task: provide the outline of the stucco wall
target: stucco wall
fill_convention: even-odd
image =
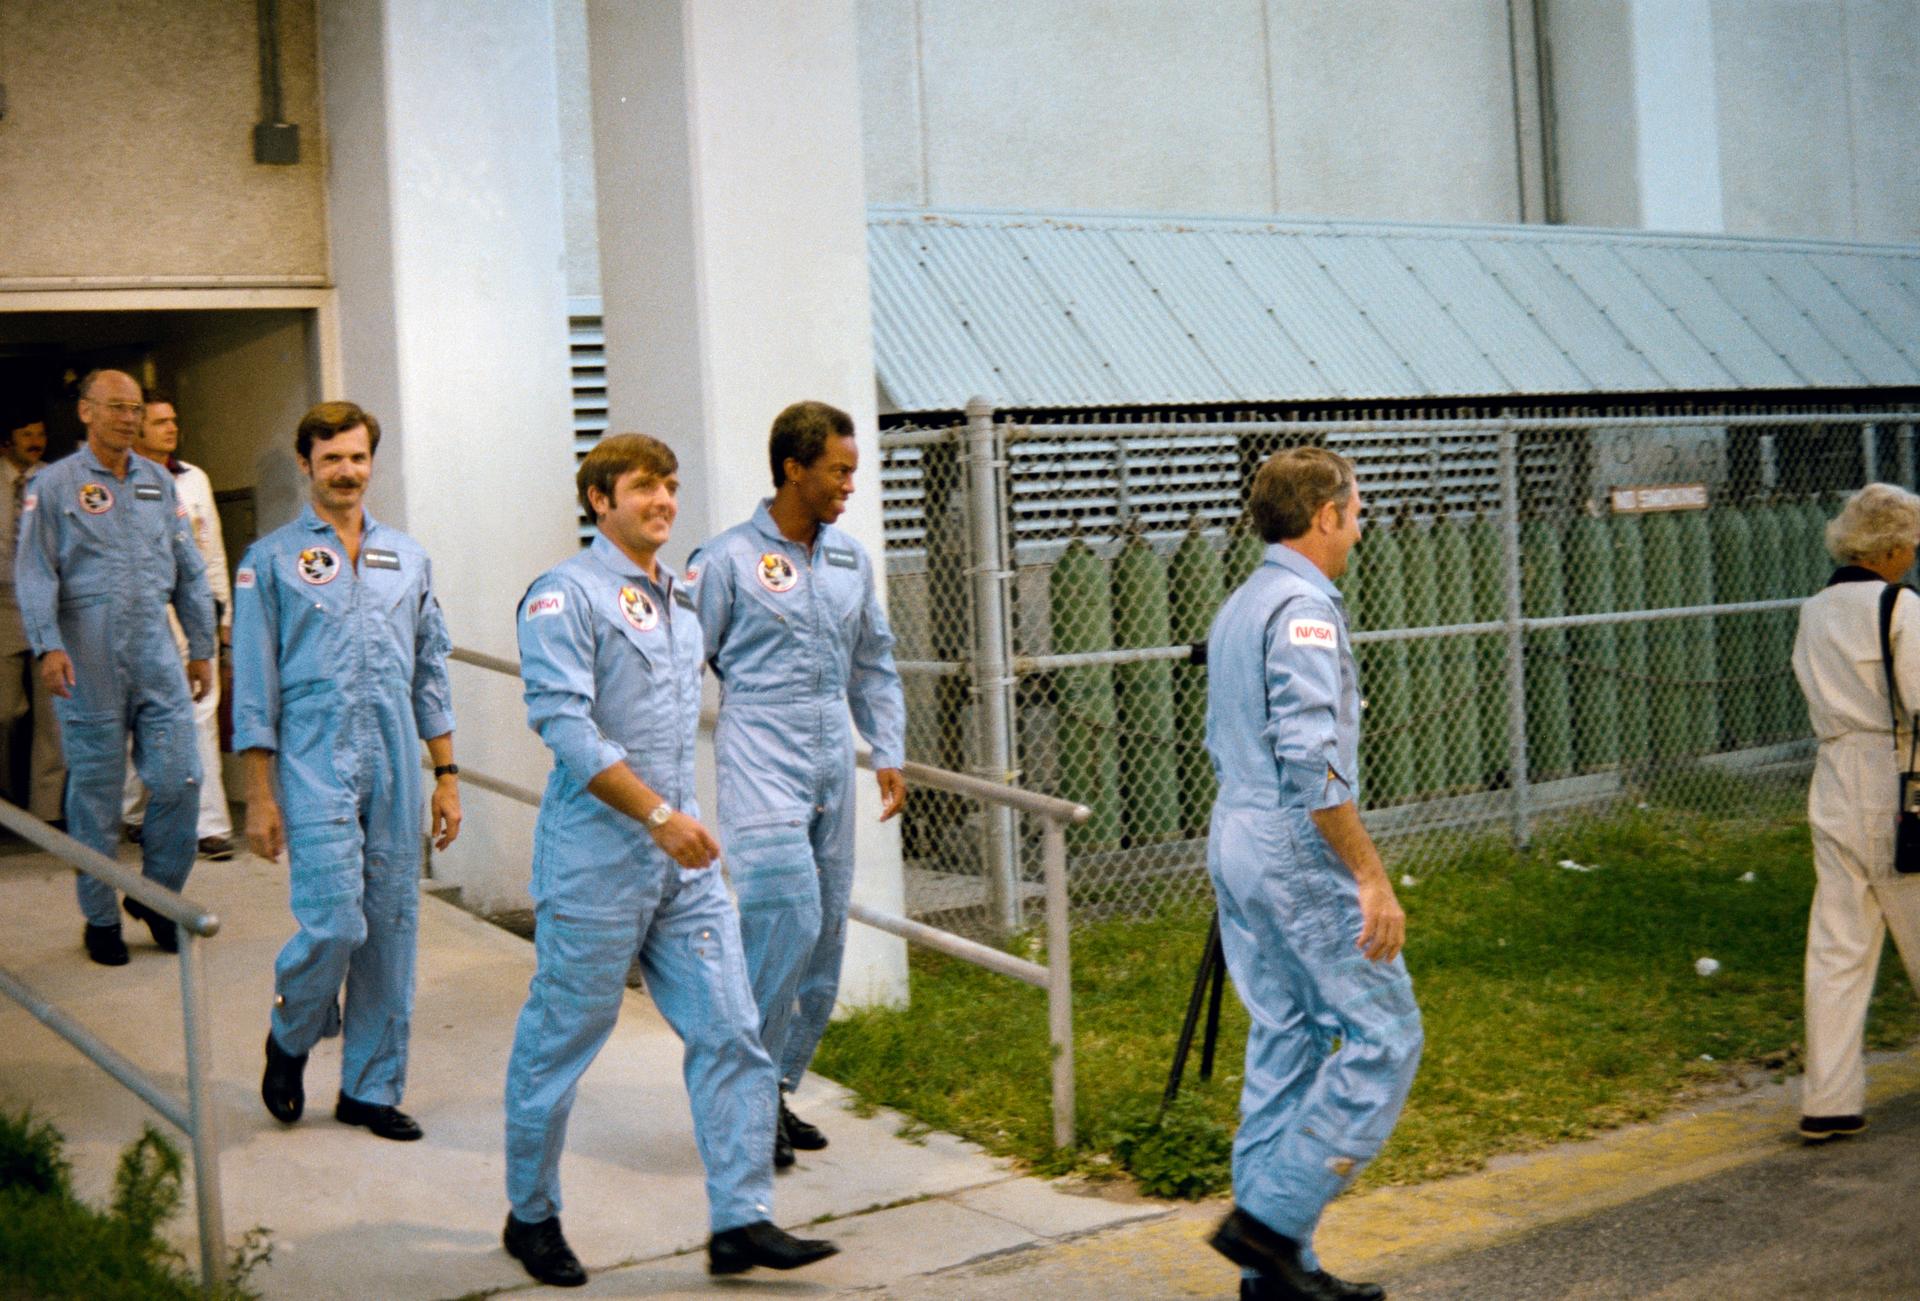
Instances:
[[[1355,0],[1335,6],[1320,0],[1059,0],[860,0],[861,76],[868,193],[871,202],[1198,213],[1277,213],[1381,218],[1511,221],[1520,213],[1506,0]]]
[[[260,112],[255,6],[230,0],[11,0],[0,7],[0,77],[7,87],[7,112],[0,124],[0,277],[254,277],[325,276],[327,269],[323,135],[318,108],[313,9],[310,0],[283,0],[281,58],[285,116],[301,128],[302,162],[292,167],[258,165],[252,161],[252,128]]]

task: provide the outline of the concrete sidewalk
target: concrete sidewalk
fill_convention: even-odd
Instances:
[[[533,970],[533,946],[430,896],[422,899],[417,999],[406,1107],[427,1130],[424,1142],[395,1145],[331,1120],[340,1062],[337,1039],[316,1048],[307,1072],[308,1115],[290,1129],[269,1118],[258,1097],[274,955],[292,929],[282,868],[245,856],[227,864],[199,863],[186,892],[222,917],[222,932],[207,944],[214,1050],[212,1097],[220,1126],[226,1227],[231,1240],[256,1223],[272,1230],[273,1261],[254,1276],[268,1297],[404,1300],[536,1288],[498,1243],[504,1215],[501,1094],[514,1023]],[[854,1116],[836,1087],[814,1079],[796,1097],[796,1109],[825,1124],[834,1144],[777,1179],[776,1220],[838,1240],[843,1255],[796,1274],[747,1276],[786,1295],[820,1296],[873,1289],[1132,1220],[1165,1217],[1166,1207],[1024,1179],[970,1145],[941,1134],[903,1141],[896,1115]],[[579,1297],[713,1296],[704,1268],[705,1197],[680,1070],[680,1045],[642,994],[630,993],[620,1025],[579,1089],[564,1166],[567,1235],[595,1279]],[[19,852],[0,861],[0,963],[178,1093],[183,1069],[177,962],[153,948],[142,924],[124,923],[133,963],[113,970],[85,960],[70,872],[46,854]],[[96,1204],[106,1201],[115,1160],[147,1120],[175,1136],[146,1106],[8,999],[0,1003],[0,1106],[30,1106],[64,1132],[79,1194]],[[169,1229],[185,1253],[195,1256],[192,1201]]]

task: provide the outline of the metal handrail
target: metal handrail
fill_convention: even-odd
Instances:
[[[214,1109],[209,1105],[207,1091],[211,1054],[211,1025],[206,1006],[207,978],[201,940],[215,936],[221,927],[217,913],[126,868],[5,800],[0,800],[0,824],[79,870],[129,896],[176,924],[186,1060],[186,1099],[184,1104],[128,1059],[5,968],[0,966],[0,990],[187,1135],[192,1151],[203,1290],[212,1296],[220,1290],[226,1251],[218,1160],[219,1146]]]
[[[1075,1099],[1070,936],[1065,826],[1085,822],[1092,814],[1087,806],[970,775],[906,760],[901,774],[917,786],[959,795],[1031,815],[1041,820],[1047,961],[1043,966],[939,928],[855,902],[849,904],[848,916],[862,924],[1045,990],[1048,995],[1053,1139],[1056,1147],[1072,1147],[1075,1127]],[[541,798],[529,789],[462,767],[463,780],[536,808]],[[452,660],[518,678],[518,662],[457,646],[449,653]],[[873,763],[869,747],[856,746],[855,764],[872,770]],[[711,733],[717,716],[703,712],[700,728]]]

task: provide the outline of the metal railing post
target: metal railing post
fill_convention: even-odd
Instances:
[[[1073,1147],[1075,1135],[1075,1079],[1069,910],[1065,826],[1058,818],[1048,817],[1043,820],[1043,859],[1046,899],[1049,1034],[1052,1050],[1052,1095],[1053,1141],[1057,1148]]]
[[[1509,778],[1512,795],[1511,826],[1516,845],[1527,846],[1531,836],[1525,684],[1523,613],[1518,490],[1517,434],[1512,422],[1503,422],[1497,435],[1502,521],[1501,533],[1506,625],[1509,746]]]
[[[1860,450],[1863,470],[1862,485],[1880,480],[1877,427],[1874,423],[1866,423],[1861,425],[1859,432]]]
[[[185,1045],[186,1085],[198,1220],[202,1286],[211,1297],[224,1287],[226,1243],[223,1220],[216,1113],[206,1094],[211,1065],[211,1028],[206,1001],[206,977],[204,951],[198,938],[183,927],[179,934],[179,961]]]
[[[976,772],[988,780],[1005,783],[1013,781],[1013,715],[1010,632],[1005,586],[1007,556],[999,470],[1003,459],[1002,430],[995,424],[993,403],[977,396],[967,404],[966,452],[973,605],[973,695],[978,722]],[[1021,903],[1018,890],[1016,822],[1012,808],[996,804],[984,810],[985,858],[992,925],[1004,935],[1020,926]]]

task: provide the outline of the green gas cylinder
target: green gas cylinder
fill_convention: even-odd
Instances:
[[[1093,812],[1087,822],[1066,828],[1071,846],[1081,851],[1117,848],[1120,842],[1113,668],[1105,664],[1056,670],[1054,677],[1058,717],[1057,739],[1062,798],[1085,805]],[[1049,578],[1052,649],[1061,654],[1111,651],[1114,647],[1110,590],[1105,566],[1081,538],[1074,538],[1055,564]]]
[[[1364,703],[1361,748],[1363,798],[1370,807],[1404,801],[1411,789],[1412,738],[1407,725],[1414,703],[1409,696],[1406,644],[1398,641],[1355,646]],[[1394,529],[1373,529],[1350,553],[1346,585],[1349,592],[1352,632],[1406,627],[1406,612],[1401,545]]]
[[[1163,659],[1119,664],[1115,673],[1123,834],[1132,845],[1155,843],[1176,837],[1181,827],[1179,762],[1177,757],[1171,663]],[[1172,643],[1167,564],[1137,532],[1124,543],[1111,572],[1116,647],[1121,648],[1164,647]]]
[[[1189,837],[1205,834],[1215,793],[1215,779],[1204,743],[1207,702],[1207,672],[1204,666],[1181,662],[1172,666],[1176,747],[1180,774],[1182,833]],[[1201,530],[1197,517],[1168,564],[1172,645],[1204,643],[1225,593],[1223,562]]]
[[[1262,561],[1266,545],[1244,519],[1228,544],[1224,560],[1226,591],[1230,593],[1244,583]]]
[[[1760,733],[1760,697],[1763,687],[1757,673],[1766,632],[1761,615],[1716,616],[1716,642],[1719,670],[1725,684],[1720,692],[1723,740],[1728,748],[1745,748],[1756,744]],[[1712,541],[1714,601],[1720,604],[1742,603],[1758,599],[1754,573],[1753,534],[1745,510],[1724,505],[1709,512],[1708,526]]]
[[[1529,777],[1534,780],[1550,780],[1568,775],[1572,766],[1571,728],[1566,631],[1553,629],[1527,634],[1525,671],[1528,732]],[[1522,612],[1529,618],[1555,617],[1565,613],[1564,563],[1558,532],[1546,520],[1526,520],[1521,527]]]
[[[1652,681],[1649,696],[1650,749],[1655,759],[1668,760],[1692,752],[1693,730],[1689,685],[1692,679],[1692,639],[1683,619],[1664,619],[1647,624],[1648,670]],[[1671,513],[1654,513],[1644,518],[1646,602],[1649,609],[1675,608],[1686,604],[1685,559],[1681,552],[1679,523]]]
[[[1650,756],[1647,638],[1648,624],[1630,623],[1616,627],[1616,651],[1620,667],[1619,730],[1622,763],[1630,767],[1645,763]],[[1614,606],[1621,611],[1646,609],[1644,541],[1640,516],[1620,513],[1608,521],[1608,536],[1612,551]]]
[[[1621,762],[1619,707],[1621,694],[1616,625],[1596,625],[1568,630],[1575,769],[1584,772],[1612,768]],[[1613,578],[1612,541],[1608,526],[1596,517],[1579,516],[1569,524],[1564,542],[1568,613],[1575,614],[1613,612],[1616,608]]]
[[[1471,637],[1479,687],[1477,698],[1482,752],[1481,786],[1491,787],[1502,782],[1511,765],[1511,722],[1508,705],[1508,641],[1506,633],[1498,632]],[[1501,622],[1507,618],[1502,535],[1500,523],[1481,515],[1464,528],[1471,572],[1474,622]]]
[[[1449,792],[1464,793],[1482,786],[1484,761],[1480,706],[1475,691],[1492,684],[1479,679],[1474,637],[1456,636],[1435,641],[1438,699],[1427,707],[1445,710],[1440,729],[1445,757],[1442,786]],[[1427,540],[1432,553],[1435,582],[1434,622],[1442,626],[1476,623],[1473,562],[1466,532],[1455,522],[1443,516],[1430,527]]]

